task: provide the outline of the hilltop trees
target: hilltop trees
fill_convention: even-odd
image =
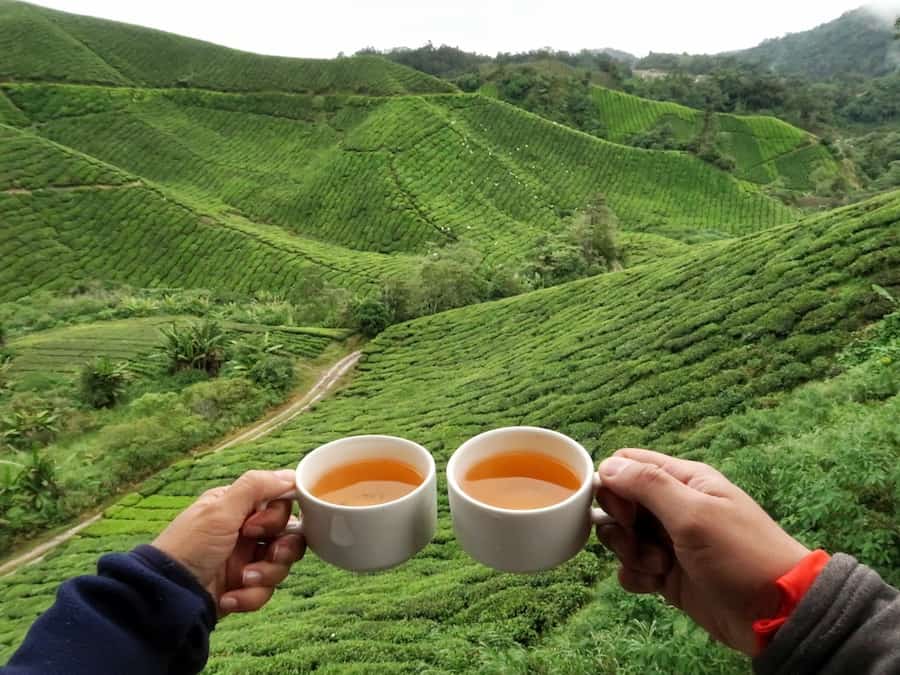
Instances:
[[[585,207],[562,232],[544,236],[537,243],[531,258],[526,264],[524,275],[531,285],[537,288],[555,285],[583,277],[621,269],[620,258],[616,241],[618,219],[607,203],[604,194],[596,193]]]

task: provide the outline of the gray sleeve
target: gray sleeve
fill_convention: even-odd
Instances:
[[[796,675],[811,674],[832,675],[847,673],[862,675],[900,673],[900,592],[885,583],[877,573],[848,555],[836,554],[828,563],[788,620],[777,633],[767,649],[753,660],[754,672],[760,675]]]

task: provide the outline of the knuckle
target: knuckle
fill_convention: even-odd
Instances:
[[[639,468],[637,476],[637,480],[647,485],[653,486],[662,484],[669,479],[669,475],[662,469],[654,465],[648,464],[642,464]]]

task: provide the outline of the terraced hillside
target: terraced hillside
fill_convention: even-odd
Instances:
[[[234,228],[258,238],[279,236],[307,259],[290,265],[318,264],[348,274],[379,278],[383,269],[404,267],[402,259],[361,257],[348,250],[419,254],[451,241],[467,240],[490,256],[512,258],[528,250],[538,235],[559,227],[561,218],[581,207],[592,193],[603,190],[625,229],[657,233],[676,238],[717,237],[754,231],[792,218],[791,210],[698,159],[679,153],[650,152],[601,141],[480,96],[395,97],[389,98],[329,97],[325,99],[283,94],[241,95],[206,92],[28,84],[3,86],[14,110],[34,123],[28,132],[4,128],[0,139],[12,149],[0,157],[0,197],[14,213],[7,216],[15,228],[31,218],[45,222],[66,208],[105,216],[125,210],[145,219],[158,209],[138,203],[156,198],[146,192],[154,186],[171,190],[177,201],[227,227],[216,227],[217,236],[231,239]],[[48,156],[63,154],[120,172],[104,184],[130,185],[130,191],[84,192],[40,200],[22,199],[19,190],[103,183],[98,179],[53,176]],[[92,230],[94,221],[81,224],[73,213],[66,218],[67,226]],[[228,274],[234,267],[226,264],[210,276]],[[97,201],[119,201],[116,207],[100,206]],[[184,210],[170,204],[159,207],[167,212]],[[159,272],[139,272],[152,280]],[[117,235],[105,226],[104,237]]]
[[[873,282],[897,293],[900,286],[900,192],[828,214],[732,241],[696,247],[671,259],[506,300],[457,310],[393,327],[367,346],[361,369],[350,386],[269,440],[178,463],[108,510],[105,518],[46,560],[0,581],[0,653],[8,655],[36,615],[51,603],[56,583],[73,574],[90,570],[99,552],[124,549],[148,538],[203,489],[228,480],[250,467],[288,467],[314,446],[345,434],[372,432],[400,434],[424,443],[442,464],[466,437],[496,425],[528,423],[557,428],[580,439],[598,460],[620,445],[645,445],[720,462],[736,455],[742,438],[758,438],[772,428],[746,418],[748,407],[766,415],[803,402],[783,398],[784,391],[837,372],[834,354],[847,345],[856,330],[892,311],[891,303],[872,289]],[[524,671],[533,656],[545,669],[577,654],[565,646],[582,635],[593,648],[582,666],[641,673],[638,661],[610,662],[647,617],[660,619],[650,641],[670,655],[700,654],[690,672],[741,672],[742,665],[683,623],[664,635],[673,620],[654,600],[626,601],[605,583],[592,590],[610,571],[609,559],[592,547],[558,570],[534,576],[500,575],[472,562],[456,546],[442,496],[439,532],[425,551],[397,571],[357,577],[325,566],[309,555],[262,613],[227,618],[214,633],[210,673],[340,672],[439,672],[494,668],[499,672]],[[864,554],[891,579],[900,577],[900,541],[893,524],[900,513],[897,472],[884,479],[879,500],[855,481],[856,472],[839,473],[843,491],[837,500],[821,502],[829,476],[824,470],[804,474],[803,490],[789,503],[794,531],[807,541]],[[874,375],[849,396],[885,413],[896,408],[898,361],[883,360],[870,363]],[[878,437],[880,454],[865,455],[865,447],[850,446],[875,466],[896,466],[895,428]],[[744,472],[764,487],[781,474],[759,458]],[[818,465],[798,444],[790,459]]]
[[[152,357],[161,340],[161,329],[196,321],[194,316],[157,316],[90,323],[39,332],[13,340],[9,343],[13,354],[9,371],[15,375],[29,373],[76,374],[86,362],[98,357],[129,363],[130,370],[141,371],[159,369],[160,361]],[[253,334],[270,334],[274,344],[281,345],[284,352],[298,358],[316,358],[332,340],[346,338],[347,331],[337,329],[311,328],[283,326],[267,326],[227,321],[222,323],[230,339]]]
[[[768,184],[782,177],[787,188],[801,190],[812,188],[810,176],[820,166],[832,171],[838,170],[835,161],[825,147],[811,134],[773,117],[765,116],[742,116],[716,112],[711,118],[713,138],[718,149],[736,161],[735,175],[757,184]],[[647,132],[665,124],[670,126],[679,141],[688,142],[703,133],[706,122],[704,112],[672,102],[653,101],[603,87],[592,87],[592,96],[609,139],[618,142],[626,142],[635,135]]]
[[[234,214],[211,215],[192,207],[153,185],[102,162],[22,130],[0,125],[0,250],[4,263],[0,270],[0,300],[16,299],[38,289],[66,289],[78,280],[99,279],[130,284],[134,286],[195,287],[251,293],[266,289],[299,300],[328,282],[357,290],[374,284],[379,278],[401,273],[413,264],[405,257],[352,251],[306,239],[288,236],[280,229],[251,222]]]
[[[11,0],[0,1],[0,79],[99,83],[118,86],[189,87],[239,91],[349,92],[376,95],[454,91],[453,86],[437,78],[376,57],[329,60],[284,58],[252,54],[152,29],[55,11]]]

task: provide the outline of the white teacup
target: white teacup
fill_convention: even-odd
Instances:
[[[448,493],[455,534],[463,549],[479,562],[499,570],[513,572],[537,572],[555,567],[573,557],[584,547],[593,525],[616,522],[600,509],[591,506],[599,481],[591,457],[579,443],[561,433],[536,427],[508,427],[485,432],[470,439],[456,450],[447,466]],[[475,464],[493,455],[523,449],[538,452],[563,462],[574,470],[581,481],[577,490],[563,501],[543,508],[519,510],[496,507],[477,500],[467,494],[460,484],[467,471]]]
[[[408,560],[432,540],[437,524],[436,472],[434,459],[425,448],[409,440],[385,435],[365,435],[344,438],[327,443],[308,453],[300,462],[296,470],[296,493],[292,496],[299,501],[301,515],[299,523],[288,527],[286,531],[303,534],[309,547],[323,560],[344,569],[361,572],[391,568]],[[413,466],[424,479],[413,491],[395,500],[370,506],[344,506],[322,500],[312,495],[310,489],[326,472],[338,466],[352,462],[379,458],[387,458],[401,461]]]

